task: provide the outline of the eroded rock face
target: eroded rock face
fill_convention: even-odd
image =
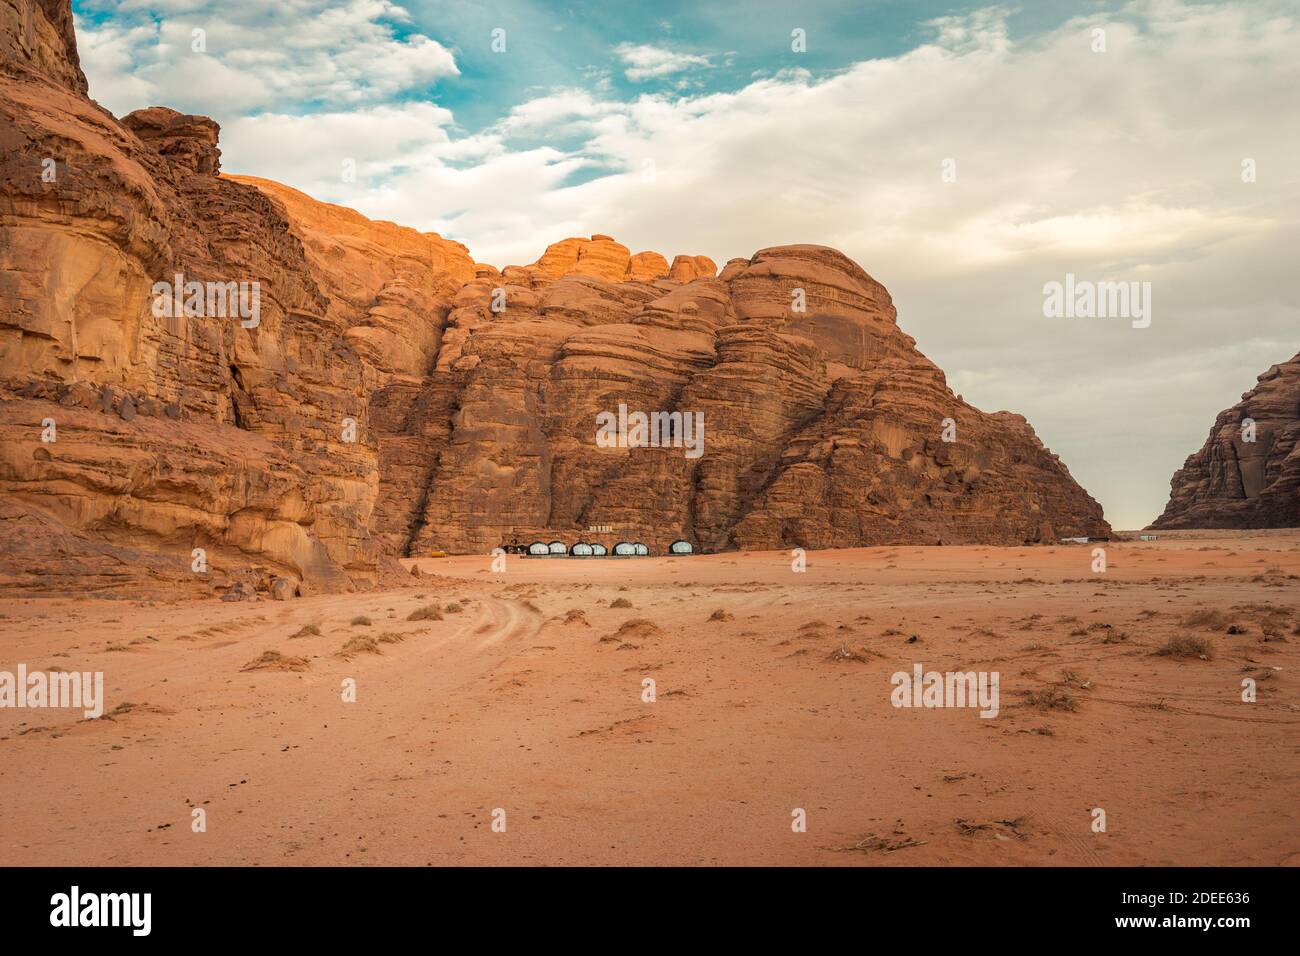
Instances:
[[[1171,479],[1171,498],[1152,528],[1245,528],[1300,527],[1300,354],[1260,374],[1256,387],[1242,395],[1241,402],[1219,414],[1203,448],[1191,455]]]
[[[382,551],[373,533],[379,453],[367,420],[370,395],[400,373],[423,375],[436,355],[439,318],[449,307],[449,292],[473,271],[462,247],[307,200],[313,214],[288,214],[295,198],[220,176],[216,122],[155,107],[117,120],[85,97],[68,18],[56,14],[68,4],[8,0],[0,9],[6,38],[0,45],[0,384],[0,496],[90,541],[108,541],[134,555],[119,566],[149,582],[159,555],[184,556],[201,547],[213,568],[243,567],[320,587],[341,588],[377,581]],[[258,283],[259,316],[253,323],[208,297],[198,310],[161,308],[158,283],[178,284]],[[25,569],[8,565],[0,576],[21,580]]]
[[[32,545],[0,547],[0,587],[107,592],[135,587],[204,593],[275,587],[282,593],[372,585],[392,570],[390,558],[432,549],[485,553],[509,539],[582,539],[591,524],[612,527],[596,539],[637,538],[659,551],[679,537],[706,549],[846,546],[898,542],[1016,542],[1107,531],[1099,509],[1018,415],[983,413],[962,402],[899,326],[887,291],[844,255],[821,246],[772,247],[718,269],[708,257],[631,251],[608,236],[558,241],[529,267],[476,264],[462,245],[315,200],[273,181],[220,175],[219,127],[212,120],[154,107],[117,120],[86,97],[65,1],[0,0],[0,500],[2,521],[64,557],[41,559]],[[679,447],[605,447],[595,441],[599,414],[681,413],[668,435]],[[159,283],[257,283],[258,318],[214,308],[210,292],[199,310],[164,308]],[[684,423],[705,421],[699,455],[682,446]],[[210,571],[189,569],[200,548]]]
[[[80,67],[73,26],[73,17],[69,0],[5,0],[0,6],[0,63],[35,74],[75,93],[87,93],[87,81]]]
[[[884,288],[843,255],[825,247],[792,246],[763,250],[748,260],[733,260],[720,276],[689,281],[617,282],[585,272],[555,277],[554,257],[531,267],[481,275],[458,292],[435,373],[422,390],[423,413],[407,420],[427,458],[427,483],[381,491],[381,501],[410,503],[406,551],[486,552],[506,540],[641,540],[660,552],[679,537],[706,549],[818,548],[891,543],[1026,542],[1109,532],[1098,505],[1082,491],[1019,415],[981,413],[951,393],[942,374],[897,327],[892,302]],[[704,443],[698,458],[682,447],[599,447],[596,438],[598,416],[620,408],[704,417]],[[581,240],[566,245],[569,267],[580,261]],[[504,310],[491,312],[494,291],[504,289]],[[586,535],[591,526],[610,527],[612,532]]]
[[[219,125],[208,117],[182,114],[167,108],[153,107],[133,112],[122,118],[122,123],[174,167],[178,167],[205,176],[215,176],[220,172]]]

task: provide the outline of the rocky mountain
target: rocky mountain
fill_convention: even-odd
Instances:
[[[1190,456],[1172,478],[1170,500],[1152,528],[1247,528],[1300,527],[1300,354],[1261,373],[1254,388],[1243,394],[1239,403],[1219,414],[1204,446]]]
[[[66,0],[1,0],[0,19],[0,587],[43,591],[202,593],[240,587],[349,588],[376,584],[393,557],[438,550],[485,553],[507,540],[580,539],[593,524],[660,549],[681,536],[708,550],[962,542],[1017,543],[1109,532],[1100,509],[1020,416],[968,406],[898,327],[888,291],[848,258],[824,246],[767,248],[721,268],[705,257],[632,251],[605,235],[555,242],[531,265],[499,268],[475,262],[460,244],[318,201],[276,182],[222,174],[216,122],[155,107],[117,119],[88,98]],[[597,442],[598,415],[620,413],[681,413],[662,433],[670,448]],[[704,416],[703,444],[693,455],[682,426]]]

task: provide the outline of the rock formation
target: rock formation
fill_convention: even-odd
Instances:
[[[1171,498],[1152,528],[1245,528],[1300,527],[1300,354],[1261,373],[1256,387],[1242,395],[1240,403],[1220,413],[1203,448],[1191,455],[1171,479]]]
[[[0,1],[0,332],[0,587],[110,593],[152,585],[167,593],[292,586],[342,588],[375,584],[388,558],[434,549],[483,553],[509,539],[578,538],[593,524],[660,549],[682,536],[704,549],[822,547],[894,543],[1023,542],[1108,532],[1099,508],[1019,415],[984,413],[964,403],[899,328],[888,292],[843,254],[821,246],[772,247],[718,269],[707,257],[631,251],[606,235],[555,242],[529,267],[476,264],[462,245],[335,206],[266,180],[221,174],[217,123],[155,106],[117,120],[87,97],[66,0]],[[693,457],[681,447],[601,447],[595,440],[597,415],[627,410],[704,416],[703,454]],[[234,309],[246,289],[256,289],[256,317]],[[210,571],[194,573],[199,548]]]
[[[6,500],[5,529],[57,534],[49,546],[60,554],[114,544],[119,575],[151,579],[157,566],[189,568],[197,547],[215,569],[252,569],[263,582],[279,575],[333,588],[376,582],[382,551],[372,531],[379,450],[365,432],[369,396],[398,371],[424,372],[438,345],[435,325],[451,290],[474,272],[468,254],[457,245],[307,200],[314,214],[289,220],[290,199],[219,175],[216,123],[155,107],[117,120],[86,97],[65,3],[10,0],[0,8],[0,307],[0,435],[0,493]],[[260,314],[254,326],[223,309],[159,310],[156,283],[176,283],[259,283]],[[44,575],[71,590],[85,577],[59,578],[57,566],[77,567],[74,554]],[[27,567],[6,559],[0,580],[28,581]],[[211,578],[186,576],[202,589]]]

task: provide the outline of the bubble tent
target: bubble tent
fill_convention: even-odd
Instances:
[[[575,557],[580,558],[613,556],[618,557],[645,557],[651,554],[650,547],[642,541],[622,540],[610,546],[597,542],[580,540],[570,547],[564,541],[556,539],[550,541],[536,540],[526,546],[517,544],[502,546],[509,553],[522,553],[530,557]],[[693,555],[697,553],[695,545],[687,539],[677,539],[670,544],[665,553],[669,556]]]

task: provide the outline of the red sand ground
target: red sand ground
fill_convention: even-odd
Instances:
[[[103,670],[109,711],[130,703],[109,720],[85,721],[69,710],[0,710],[0,864],[1055,864],[1292,864],[1300,862],[1296,749],[1300,724],[1300,532],[1201,533],[1108,545],[1108,571],[1092,574],[1090,548],[900,547],[809,553],[807,573],[792,574],[788,553],[590,561],[512,558],[501,575],[483,557],[420,560],[433,577],[410,589],[260,603],[9,600],[0,621],[0,668]],[[893,709],[889,676],[918,662],[937,670],[999,670],[1002,714],[982,720],[974,710]],[[1212,659],[1171,659],[1152,652],[1179,633],[1208,638]],[[336,654],[352,635],[402,635],[348,661]],[[240,670],[267,650],[305,659],[301,669]],[[1034,705],[1027,696],[1054,684],[1071,697],[1074,711]],[[409,612],[437,601],[443,620],[407,622]],[[1241,679],[1257,678],[1258,702],[1241,702]],[[206,808],[207,833],[191,832],[191,807]],[[356,678],[358,702],[342,703],[339,683]],[[807,811],[807,833],[791,832],[791,809]],[[1219,610],[1224,621],[1189,625],[1191,614]],[[1107,833],[1092,833],[1092,808],[1106,810]],[[657,681],[657,701],[641,701],[644,677]],[[492,832],[493,808],[506,810],[507,832]],[[320,625],[320,636],[291,637],[306,624]]]

